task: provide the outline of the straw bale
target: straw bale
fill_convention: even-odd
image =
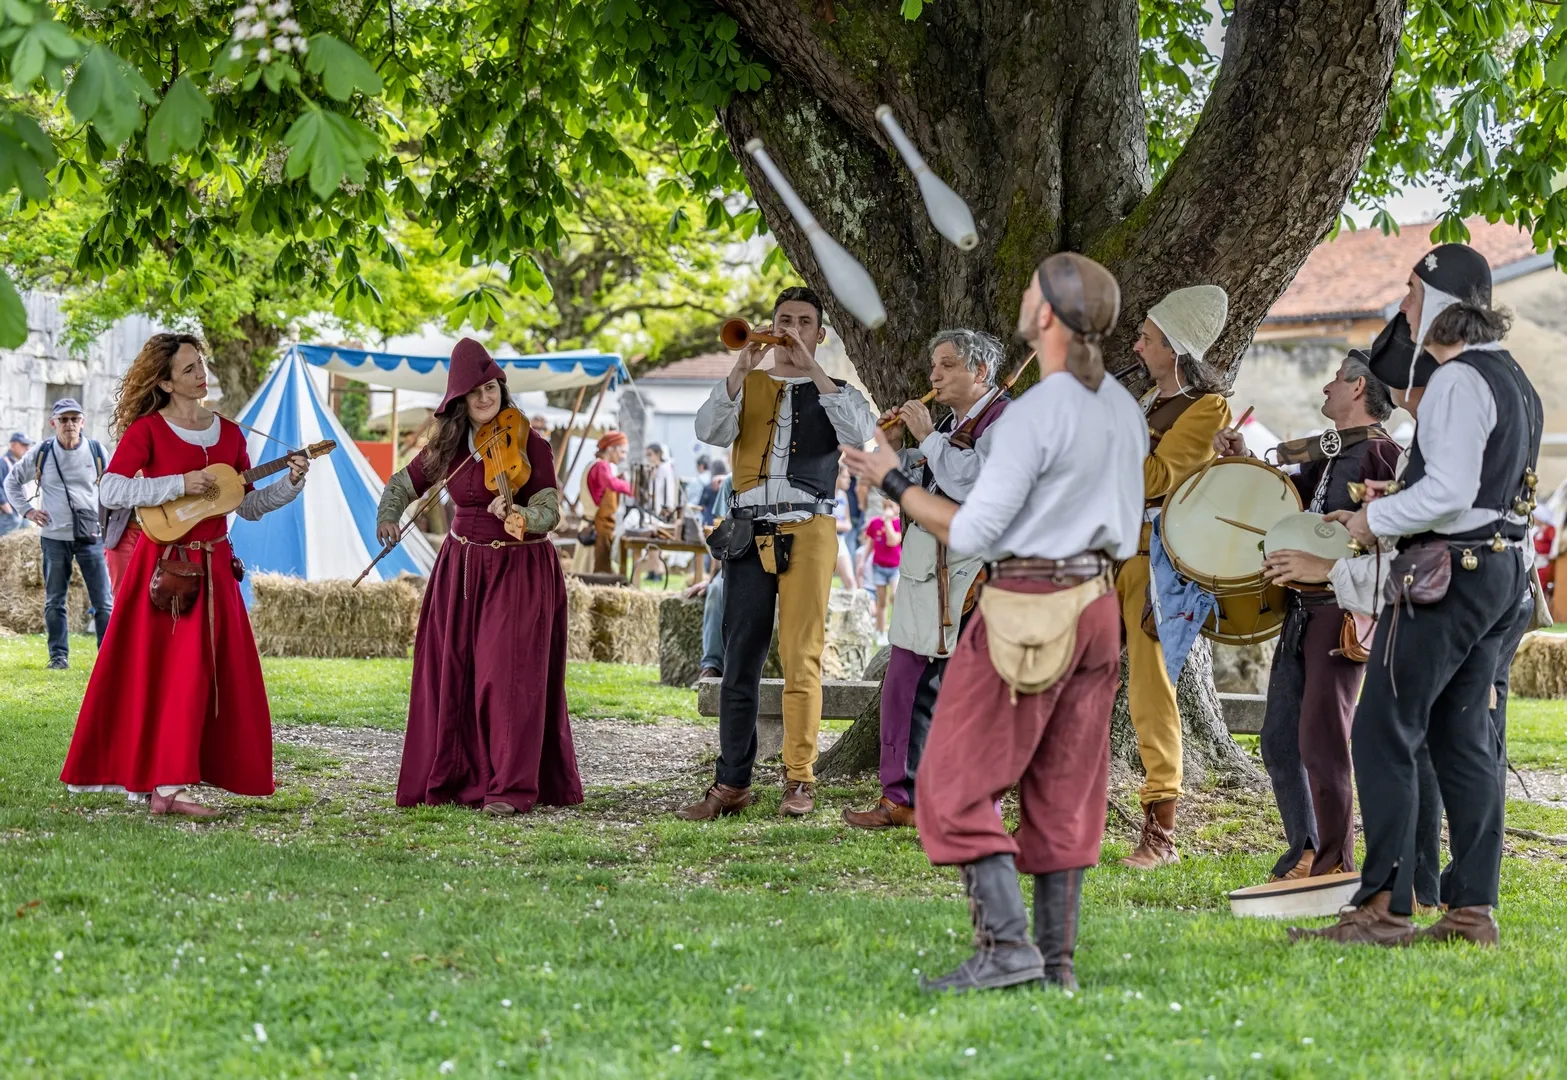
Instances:
[[[414,640],[421,596],[421,580],[405,577],[388,582],[366,582],[355,588],[346,580],[308,581],[283,574],[256,574],[252,583],[254,601],[249,613],[258,649],[263,656],[349,657],[354,658],[405,657]]]
[[[588,586],[592,594],[592,646],[593,658],[600,661],[647,665],[656,665],[659,659],[658,607],[661,595],[628,588]]]
[[[568,574],[566,582],[568,622],[567,635],[567,659],[573,662],[588,662],[594,659],[592,645],[592,591],[590,587]]]
[[[21,634],[45,633],[44,616],[45,591],[43,586],[42,555],[39,530],[25,526],[0,538],[0,627]],[[67,594],[68,627],[73,631],[84,632],[92,628],[88,601],[80,571],[73,561],[71,582]]]
[[[1537,698],[1567,698],[1567,635],[1536,632],[1525,636],[1513,660],[1510,671],[1510,695]]]

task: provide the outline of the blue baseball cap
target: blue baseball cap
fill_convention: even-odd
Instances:
[[[35,442],[23,432],[19,431],[13,431],[9,437],[9,442],[18,442],[30,447]]]
[[[63,415],[73,413],[84,416],[84,411],[79,402],[72,398],[61,398],[54,404],[51,416],[56,419]]]

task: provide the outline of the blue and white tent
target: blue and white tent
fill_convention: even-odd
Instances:
[[[336,440],[337,449],[313,462],[304,491],[294,502],[254,523],[235,516],[229,529],[233,547],[250,571],[286,574],[312,580],[356,577],[382,547],[375,538],[376,510],[383,484],[334,414],[325,408],[316,391],[300,348],[287,352],[239,415],[239,421],[263,435],[246,431],[248,452],[254,466],[286,454],[291,447],[302,448],[324,439]],[[413,528],[398,547],[378,564],[367,580],[389,580],[405,572],[428,575],[436,554],[420,532]],[[286,471],[260,482],[263,486],[287,477]]]
[[[413,356],[394,353],[370,352],[330,346],[298,345],[293,350],[309,364],[376,386],[441,393],[445,390],[449,356]],[[556,353],[519,356],[496,355],[494,359],[506,373],[508,386],[513,392],[558,390],[600,385],[608,376],[610,390],[630,377],[619,356],[586,349]]]

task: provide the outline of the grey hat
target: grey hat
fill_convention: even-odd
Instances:
[[[34,440],[21,431],[13,431],[9,437],[9,442],[18,442],[24,445],[29,446],[33,445]]]
[[[65,414],[73,413],[84,416],[84,410],[78,401],[72,398],[61,398],[54,404],[51,415],[52,418],[58,418]]]

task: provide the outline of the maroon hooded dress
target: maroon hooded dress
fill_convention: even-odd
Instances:
[[[439,552],[423,600],[415,646],[409,717],[396,798],[398,806],[455,803],[477,807],[500,801],[526,813],[536,804],[569,805],[583,801],[567,709],[565,686],[567,619],[565,585],[559,559],[547,536],[530,534],[520,544],[487,508],[495,496],[484,484],[483,467],[465,453],[450,464],[448,493],[455,510],[450,532]],[[463,407],[463,394],[504,374],[478,343],[465,338],[454,350],[444,410]],[[541,490],[558,486],[549,442],[530,432],[527,451],[533,474],[514,500],[520,507]],[[406,469],[415,491],[423,495],[441,477],[425,475],[422,455]]]

